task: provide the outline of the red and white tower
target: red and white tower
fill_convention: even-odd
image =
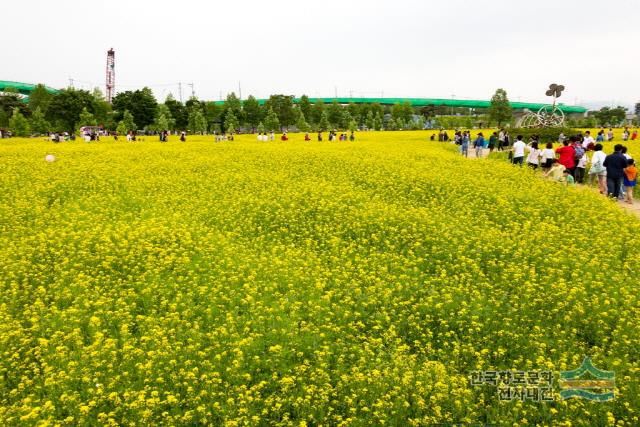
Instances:
[[[115,62],[115,53],[112,47],[107,53],[106,76],[106,98],[107,102],[111,103],[115,92],[115,68],[114,70]]]

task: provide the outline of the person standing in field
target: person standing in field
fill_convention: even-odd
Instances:
[[[633,204],[633,190],[636,185],[637,175],[637,169],[635,163],[633,159],[628,159],[628,166],[624,170],[624,184],[626,191],[626,195],[627,203]]]
[[[581,157],[577,161],[576,167],[575,170],[575,181],[578,183],[582,184],[584,181],[585,174],[588,161],[588,157],[586,153],[586,151],[584,151]]]
[[[535,170],[539,167],[539,159],[541,154],[541,150],[539,148],[538,141],[533,141],[525,147],[529,153],[527,159],[527,165]]]
[[[463,132],[461,139],[460,151],[461,153],[464,157],[468,157],[468,152],[470,140],[470,138],[467,132]]]
[[[474,145],[476,158],[482,158],[483,156],[484,149],[485,145],[485,140],[483,135],[480,131],[480,133],[478,133],[477,137],[474,142]]]
[[[595,144],[595,140],[594,139],[591,135],[590,131],[587,130],[585,133],[582,143],[582,146],[587,150],[590,144]]]
[[[322,136],[322,132],[320,130],[317,135],[317,138],[318,142],[322,142],[323,138]]]
[[[354,131],[351,131],[349,138],[349,139],[351,142],[355,141],[355,135]]]
[[[569,142],[575,143],[576,138],[571,136],[570,141],[565,140],[562,147],[557,148],[556,152],[559,156],[558,162],[561,164],[572,173],[575,167],[575,151],[573,145],[569,145]]]
[[[594,153],[591,160],[591,167],[589,171],[590,182],[592,182],[594,178],[597,178],[600,194],[607,194],[607,174],[605,166],[604,168],[604,163],[606,156],[602,150],[603,148],[602,144],[596,143],[594,149]]]
[[[634,141],[638,138],[638,131],[636,130],[635,129],[631,135],[631,140]]]
[[[583,175],[580,179],[577,174],[584,171],[584,169],[581,171],[578,170],[578,165],[581,159],[585,156],[587,148],[579,140],[574,142],[573,149],[574,147],[574,158],[576,166],[574,170],[574,177],[576,178],[576,182],[582,183],[582,178],[585,176]],[[594,143],[592,142],[588,144],[592,148],[594,147]],[[585,161],[585,167],[586,165],[586,159]]]
[[[628,165],[628,161],[622,153],[622,145],[617,143],[614,147],[614,153],[607,155],[602,165],[606,168],[607,174],[607,194],[617,200],[620,194],[620,189],[623,182],[624,170]]]
[[[521,166],[523,165],[526,145],[522,139],[523,139],[522,135],[518,135],[516,138],[516,142],[514,142],[513,147],[513,164],[517,164]]]
[[[493,132],[489,139],[488,147],[489,149],[489,151],[491,154],[498,143],[498,136],[497,132]]]
[[[563,132],[561,132],[558,137],[558,141],[561,145],[566,139],[566,137]]]
[[[614,137],[614,134],[611,128],[610,128],[607,134],[607,141],[613,141]]]
[[[604,142],[604,130],[600,130],[597,135],[595,142],[597,143],[600,142]]]
[[[186,140],[186,132],[184,131],[182,131],[180,136],[180,140],[181,142],[185,142]]]
[[[504,129],[501,128],[499,131],[498,136],[498,150],[501,151],[504,149],[505,145],[505,134],[506,136]]]
[[[553,143],[547,143],[545,149],[541,150],[540,157],[540,166],[542,167],[543,171],[547,172],[551,167],[555,158],[555,153],[553,150]]]
[[[622,135],[622,139],[623,141],[627,141],[628,140],[630,135],[629,132],[628,128],[625,127],[625,128]]]

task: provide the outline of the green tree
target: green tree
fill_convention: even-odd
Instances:
[[[123,119],[122,121],[119,122],[117,126],[116,131],[119,135],[124,135],[128,133],[126,124]]]
[[[156,116],[157,102],[152,91],[147,86],[142,89],[134,91],[127,91],[119,93],[113,98],[113,108],[115,112],[115,120],[121,120],[124,115],[124,111],[127,110],[133,115],[134,121],[140,128],[144,128],[154,122]]]
[[[329,121],[334,128],[341,128],[342,126],[343,115],[342,106],[335,100],[328,106],[328,117]]]
[[[300,132],[308,132],[310,131],[310,127],[305,118],[304,114],[300,111],[299,115],[298,113],[298,118],[296,124],[296,126]]]
[[[55,94],[51,100],[47,113],[47,119],[53,123],[56,123],[59,130],[63,129],[71,133],[76,129],[79,121],[81,112],[86,108],[90,113],[94,113],[94,98],[87,90],[78,90],[71,88],[67,88]]]
[[[253,129],[259,124],[262,118],[262,109],[259,103],[256,98],[251,94],[243,104],[243,109],[246,122],[249,126]]]
[[[92,114],[88,111],[86,107],[85,107],[80,114],[78,122],[78,128],[85,126],[96,126],[96,120],[93,114]]]
[[[266,131],[265,128],[265,127],[262,122],[259,122],[257,126],[257,132],[260,133],[264,133]]]
[[[132,114],[127,110],[125,110],[123,114],[123,118],[121,122],[122,123],[123,123],[126,129],[126,133],[130,131],[134,131],[137,130],[137,127]]]
[[[157,132],[162,132],[170,129],[170,126],[169,121],[164,112],[161,112],[157,114],[157,115],[153,125],[152,126],[153,130]]]
[[[174,125],[176,129],[185,129],[188,125],[188,112],[185,106],[180,102],[174,99],[170,93],[166,99],[164,105],[169,109],[171,116],[175,121]]]
[[[360,116],[362,115],[362,110],[361,106],[353,102],[350,102],[347,106],[347,110],[352,118],[357,122],[360,122],[364,119]]]
[[[264,124],[265,128],[269,131],[275,131],[280,129],[280,122],[277,115],[276,114],[270,106],[267,111],[267,113],[264,120]]]
[[[106,127],[111,124],[111,120],[112,110],[111,105],[106,100],[101,90],[96,87],[91,94],[93,98],[93,114],[95,118],[98,125],[103,125]]]
[[[29,122],[20,111],[20,109],[16,107],[13,112],[12,116],[9,122],[9,128],[11,129],[13,136],[24,137],[29,136],[31,131]]]
[[[383,121],[380,114],[378,113],[377,112],[374,118],[374,128],[376,131],[380,131],[381,130],[383,125]]]
[[[298,107],[306,119],[308,119],[312,122],[312,104],[311,104],[308,96],[306,95],[302,95],[298,103]]]
[[[204,134],[207,130],[207,122],[205,118],[201,108],[198,106],[193,106],[189,115],[188,127],[192,132]],[[227,121],[232,118],[237,121],[234,116],[230,113],[227,117]],[[231,129],[236,129],[232,127]]]
[[[310,118],[311,123],[318,125],[319,125],[321,120],[322,114],[326,109],[324,102],[322,100],[318,100],[315,104],[313,104],[312,112]]]
[[[355,119],[353,119],[348,123],[348,127],[349,131],[355,132],[358,128],[358,124]]]
[[[350,125],[351,122],[355,120],[348,109],[344,108],[342,112],[341,128],[348,129]],[[357,122],[356,125],[357,127]]]
[[[491,121],[497,123],[498,127],[512,119],[512,108],[510,104],[507,96],[507,92],[503,89],[499,87],[491,99],[491,103],[489,109],[489,117]]]
[[[0,95],[0,127],[7,127],[16,107],[20,110],[21,114],[25,115],[29,112],[25,105],[22,101],[17,93],[13,92],[9,92],[7,88],[4,94]]]
[[[158,104],[156,112],[156,118],[154,122],[154,126],[155,130],[159,132],[166,130],[175,130],[175,121],[172,116],[169,108],[164,104]]]
[[[208,129],[213,131],[217,127],[221,124],[221,118],[223,111],[223,107],[219,106],[214,102],[207,102],[204,106],[204,113],[206,121],[207,121]]]
[[[53,97],[53,94],[49,92],[43,84],[37,84],[36,86],[29,96],[29,100],[28,104],[30,111],[35,112],[39,108],[43,115],[47,112],[49,105]]]
[[[627,108],[625,107],[619,106],[615,108],[603,107],[597,111],[588,112],[589,114],[596,118],[600,126],[616,126],[620,124],[625,120]]]
[[[235,132],[239,127],[239,121],[235,115],[232,110],[229,110],[225,116],[225,120],[224,125],[226,133],[227,132]]]
[[[318,124],[318,126],[319,130],[324,131],[331,129],[331,124],[329,120],[328,114],[326,110],[323,110],[320,117]]]
[[[32,114],[30,126],[33,132],[40,134],[46,134],[50,130],[51,126],[49,122],[45,118],[45,114],[41,111],[40,107],[36,107]]]
[[[371,130],[375,128],[374,115],[372,111],[370,110],[369,110],[366,117],[365,124],[367,128],[367,129]]]
[[[281,126],[289,126],[294,124],[296,118],[294,110],[293,96],[279,94],[277,95],[271,95],[264,105],[267,110],[271,108],[277,116]]]
[[[232,93],[228,94],[226,100],[224,104],[225,112],[225,117],[227,112],[231,111],[236,118],[241,117],[242,113],[242,104],[240,100],[236,95],[235,92],[230,92]]]

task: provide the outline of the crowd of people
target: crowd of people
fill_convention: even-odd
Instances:
[[[509,149],[509,159],[515,165],[526,165],[533,169],[541,169],[545,177],[568,185],[597,183],[600,193],[615,199],[625,199],[628,203],[633,204],[633,190],[636,185],[638,172],[634,160],[628,153],[627,147],[617,143],[610,154],[604,154],[602,142],[614,140],[613,132],[599,131],[595,139],[589,131],[568,137],[561,133],[558,138],[559,147],[554,149],[552,143],[542,144],[538,135],[532,135],[529,141],[525,142],[522,135],[518,135],[509,148],[509,135],[505,130],[492,133],[488,142],[481,131],[473,140],[469,131],[455,132],[453,143],[458,144],[461,155],[468,156],[470,146],[475,149],[476,158],[483,157],[484,149]],[[635,141],[638,137],[637,131],[630,132],[625,128],[622,138],[623,141]]]

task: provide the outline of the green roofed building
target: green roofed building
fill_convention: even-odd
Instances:
[[[393,105],[408,102],[414,107],[433,106],[461,107],[472,108],[488,108],[491,104],[491,100],[466,100],[450,99],[428,98],[339,98],[309,98],[310,103],[315,103],[321,101],[328,104],[336,101],[341,104],[347,104],[351,103],[360,104],[370,104],[377,103],[383,105]],[[542,107],[551,104],[518,102],[510,102],[511,107],[515,110],[526,110],[537,111]],[[558,104],[558,108],[566,114],[583,114],[587,112],[586,107],[576,106],[571,106],[562,104]],[[263,105],[267,100],[261,99],[257,101]],[[300,98],[294,98],[295,103],[299,102]],[[217,101],[216,104],[224,104],[224,101]]]
[[[3,92],[9,89],[15,90],[22,95],[29,96],[34,89],[36,88],[37,84],[32,84],[19,82],[9,81],[0,81],[0,92]],[[45,86],[46,90],[52,93],[58,93],[59,90]]]

